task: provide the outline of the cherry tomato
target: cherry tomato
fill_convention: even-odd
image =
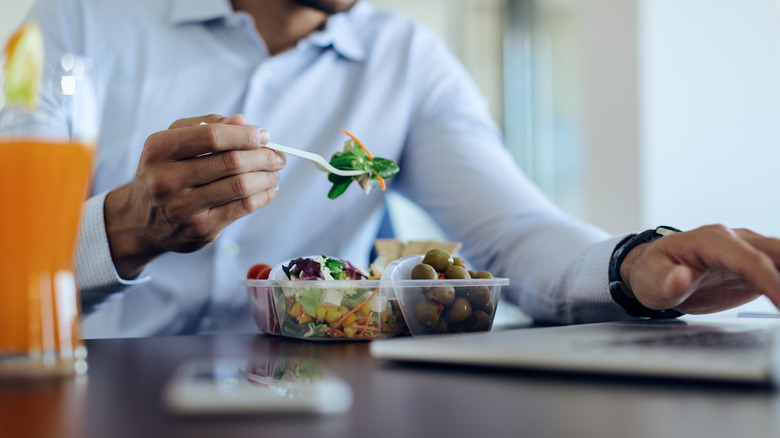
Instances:
[[[272,268],[269,264],[260,263],[252,266],[249,270],[247,274],[247,279],[258,279],[262,280],[264,279],[268,279]]]

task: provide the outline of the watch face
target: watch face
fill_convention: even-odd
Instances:
[[[658,235],[663,236],[674,234],[682,231],[673,227],[663,225],[656,228],[655,231]]]

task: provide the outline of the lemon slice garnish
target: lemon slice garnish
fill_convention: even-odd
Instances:
[[[5,100],[5,105],[12,106],[22,106],[32,110],[37,107],[40,94],[44,59],[44,42],[42,33],[38,24],[34,22],[27,22],[22,25],[9,39],[3,52],[3,74],[2,89]]]

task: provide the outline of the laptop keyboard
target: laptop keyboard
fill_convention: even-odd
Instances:
[[[771,332],[766,330],[732,331],[712,330],[714,331],[702,331],[683,333],[667,334],[659,336],[646,337],[617,341],[612,344],[616,346],[627,345],[649,347],[662,347],[667,348],[672,347],[687,348],[748,349],[765,348],[772,340]]]

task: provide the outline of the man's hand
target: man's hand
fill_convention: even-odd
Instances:
[[[621,268],[621,275],[638,300],[647,307],[653,309],[666,309],[673,308],[681,312],[693,314],[713,313],[742,305],[764,294],[780,309],[780,274],[777,269],[780,264],[780,240],[763,236],[746,229],[730,229],[720,225],[709,225],[691,231],[669,235],[634,248],[625,259]]]
[[[263,147],[269,140],[268,132],[260,127],[247,125],[243,116],[224,117],[216,115],[177,120],[166,130],[151,135],[146,140],[135,177],[131,182],[110,192],[105,200],[104,215],[112,258],[120,276],[128,278],[138,274],[148,262],[165,252],[194,252],[215,240],[223,229],[236,220],[270,203],[276,196],[279,172],[286,164],[284,155]]]

